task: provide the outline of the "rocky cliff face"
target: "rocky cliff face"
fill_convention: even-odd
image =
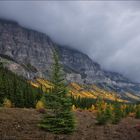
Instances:
[[[18,63],[27,66],[35,67],[35,70],[36,68],[38,74],[36,75],[47,72],[49,70],[53,60],[52,57],[52,50],[54,46],[53,42],[45,35],[32,30],[28,30],[19,26],[17,23],[6,21],[2,20],[1,22],[0,20],[0,54],[6,55],[10,57],[16,61]]]
[[[64,67],[64,69],[67,73],[67,78],[71,81],[75,81],[75,78],[77,82],[86,83],[94,83],[98,81],[98,80],[100,81],[105,79],[104,75],[99,65],[91,60],[88,56],[76,50],[73,50],[66,47],[59,47],[59,55],[60,53],[62,63]]]
[[[92,60],[86,55],[78,51],[70,49],[66,47],[59,47],[59,51],[61,58],[62,63],[64,67],[64,69],[67,73],[67,79],[69,79],[71,81],[75,81],[75,79],[78,83],[82,82],[81,83],[91,84],[95,83],[100,85],[104,84],[109,87],[109,85],[112,86],[121,87],[119,88],[123,87],[132,86],[136,85],[128,79],[122,75],[114,72],[105,71],[102,69],[101,69],[100,65]],[[117,91],[117,88],[116,89]]]
[[[120,93],[124,92],[128,92],[130,91],[136,94],[140,93],[140,88],[139,84],[136,84],[132,82],[118,73],[110,72],[105,71],[101,69],[100,65],[92,60],[86,55],[76,50],[68,48],[69,47],[60,46],[54,43],[49,37],[42,33],[28,29],[22,27],[15,22],[4,20],[0,20],[0,59],[7,67],[13,71],[26,77],[27,78],[31,79],[35,77],[41,77],[48,78],[51,70],[51,66],[53,62],[53,56],[52,52],[57,46],[60,56],[60,60],[63,65],[66,76],[67,81],[71,82],[75,82],[83,84],[96,84],[101,87],[106,89],[111,90],[119,91]]]

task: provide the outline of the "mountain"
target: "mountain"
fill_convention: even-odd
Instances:
[[[67,46],[63,46],[59,45],[51,40],[50,37],[42,33],[29,29],[20,26],[17,22],[1,19],[0,22],[0,60],[4,65],[6,67],[12,71],[27,78],[31,80],[37,77],[50,79],[50,75],[51,67],[53,63],[53,50],[57,48],[60,56],[60,61],[64,68],[66,79],[69,83],[74,82],[83,85],[83,84],[88,85],[92,85],[94,84],[101,88],[105,90],[118,92],[119,96],[125,99],[128,99],[134,96],[139,99],[140,97],[140,84],[132,82],[132,81],[122,75],[118,73],[106,71],[101,68],[99,64],[95,62],[91,59],[85,54],[77,50],[72,49]]]

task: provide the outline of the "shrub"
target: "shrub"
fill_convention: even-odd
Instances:
[[[76,110],[76,106],[74,105],[72,105],[72,111],[75,111]]]
[[[10,108],[12,107],[12,103],[9,99],[5,98],[3,103],[3,107]]]
[[[100,111],[97,112],[96,121],[97,119],[97,124],[102,125],[106,124],[107,122],[105,114],[105,112],[100,110]]]
[[[44,103],[40,100],[39,100],[36,105],[36,109],[38,110],[43,109],[45,108]]]
[[[45,106],[43,102],[44,101],[39,100],[36,105],[36,110],[40,113],[44,114],[46,111],[45,110]]]
[[[95,106],[93,104],[90,109],[89,107],[89,111],[94,111],[95,110]]]

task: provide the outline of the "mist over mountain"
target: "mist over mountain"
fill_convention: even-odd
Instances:
[[[29,29],[20,26],[17,22],[3,19],[0,19],[0,63],[3,63],[3,66],[6,67],[13,72],[19,75],[21,75],[29,80],[33,80],[37,78],[50,79],[51,72],[53,61],[53,50],[57,48],[58,52],[60,56],[60,62],[63,66],[65,76],[67,83],[77,83],[81,85],[95,85],[106,91],[110,92],[114,92],[123,99],[130,100],[139,100],[140,85],[127,78],[121,74],[104,70],[96,61],[94,61],[87,55],[75,49],[65,46],[60,45],[52,41],[50,37],[42,33]],[[94,90],[89,88],[88,88],[88,90]]]
[[[140,82],[140,54],[139,56],[140,48],[139,46],[140,42],[140,29],[138,28],[140,24],[140,3],[137,1],[121,1],[117,2],[113,1],[102,1],[98,2],[92,1],[87,2],[87,1],[66,2],[62,1],[61,2],[53,1],[44,1],[40,2],[34,1],[35,2],[29,1],[0,1],[0,17],[8,19],[17,21],[21,25],[44,33],[50,36],[53,41],[65,46],[69,46],[85,53],[93,60],[99,63],[103,69],[118,72],[135,81]]]

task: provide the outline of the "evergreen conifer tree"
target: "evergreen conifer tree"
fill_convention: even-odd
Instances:
[[[63,76],[61,67],[59,63],[59,60],[58,55],[55,50],[54,53],[54,62],[52,74],[52,79],[51,81],[53,85],[53,87],[50,91],[49,93],[45,94],[46,105],[50,112],[48,110],[46,113],[43,120],[41,122],[39,126],[44,129],[51,132],[56,133],[71,133],[74,131],[75,125],[73,115],[71,111],[72,106],[71,99],[68,95],[67,97],[68,90],[67,92],[66,86],[64,82],[64,76]]]
[[[112,122],[113,114],[112,110],[111,109],[111,105],[106,105],[108,106],[104,109],[100,108],[98,108],[97,117],[96,115],[97,124],[103,125],[108,123]]]
[[[112,123],[115,124],[119,123],[121,120],[123,116],[123,113],[122,113],[120,104],[117,102],[114,104],[114,113]]]

